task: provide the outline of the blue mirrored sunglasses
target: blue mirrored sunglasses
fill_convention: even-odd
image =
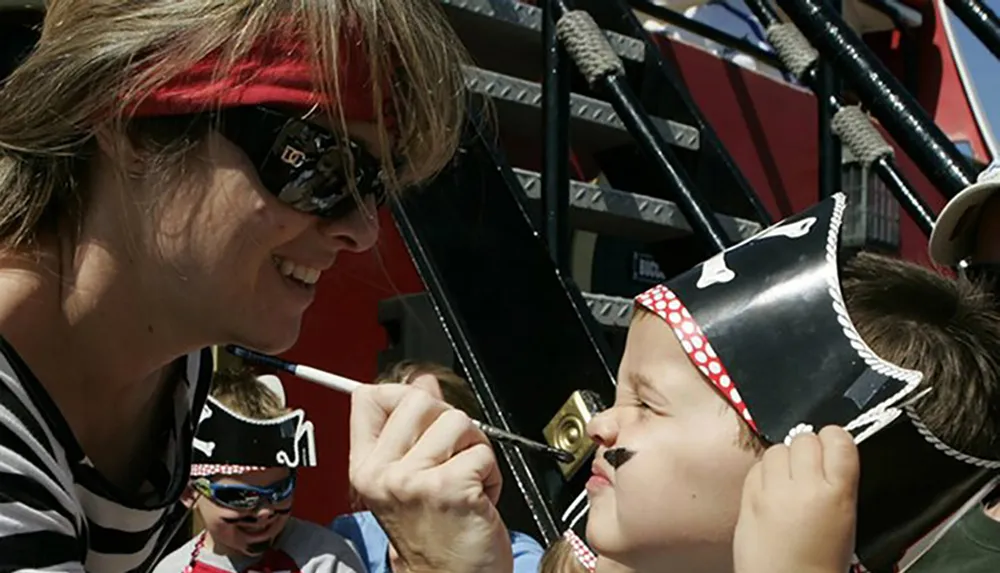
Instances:
[[[243,511],[253,510],[265,505],[274,505],[282,502],[290,498],[294,492],[297,477],[293,471],[287,478],[263,487],[259,487],[243,484],[221,484],[212,482],[209,478],[196,478],[192,483],[194,489],[218,505],[231,509]]]

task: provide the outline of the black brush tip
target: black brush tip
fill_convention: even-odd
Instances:
[[[573,454],[565,450],[554,448],[550,448],[550,452],[556,460],[562,463],[569,463],[573,462],[575,458]]]
[[[223,348],[231,354],[237,357],[249,362],[268,366],[279,370],[283,370],[294,373],[294,365],[278,358],[253,351],[240,346],[232,345],[227,345]]]
[[[239,346],[233,345],[225,345],[224,348],[225,351],[237,357],[244,358],[250,358],[250,352],[246,349]]]

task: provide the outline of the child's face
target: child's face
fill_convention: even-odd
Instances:
[[[215,548],[230,550],[244,555],[253,556],[262,554],[282,531],[287,522],[293,499],[292,495],[274,504],[263,502],[256,509],[240,510],[227,507],[201,494],[195,503]],[[289,468],[270,468],[265,470],[249,472],[235,476],[219,476],[212,479],[213,486],[231,486],[238,488],[248,486],[267,489],[284,490],[288,487],[291,474]]]
[[[657,569],[684,571],[724,571],[732,568],[732,537],[739,510],[743,481],[758,456],[739,445],[741,419],[693,365],[668,325],[656,316],[641,314],[632,323],[619,373],[615,405],[591,420],[587,431],[600,446],[594,464],[594,475],[587,485],[590,502],[587,536],[597,553],[640,571],[654,563]],[[603,456],[610,450],[616,465]],[[631,453],[617,452],[620,447]]]

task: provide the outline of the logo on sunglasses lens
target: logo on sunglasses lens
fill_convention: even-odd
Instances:
[[[291,146],[286,145],[281,155],[281,160],[286,163],[294,167],[298,168],[305,162],[306,154],[303,152]]]

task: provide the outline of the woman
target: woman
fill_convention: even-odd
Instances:
[[[58,0],[50,2],[38,46],[0,89],[0,299],[0,430],[0,570],[146,571],[176,527],[176,516],[167,514],[187,483],[194,411],[201,412],[211,370],[207,346],[232,342],[274,354],[293,345],[317,280],[342,251],[364,252],[377,241],[375,210],[386,189],[391,192],[436,174],[454,153],[464,115],[459,45],[433,0],[142,0]]]

